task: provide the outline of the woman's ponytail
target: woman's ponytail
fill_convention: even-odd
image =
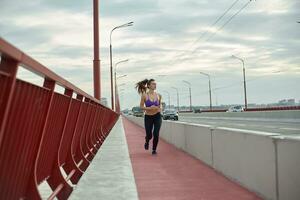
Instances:
[[[139,94],[146,93],[148,81],[150,80],[147,79],[145,79],[137,83],[136,84],[135,88],[136,88]]]

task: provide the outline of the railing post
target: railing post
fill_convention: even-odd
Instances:
[[[63,131],[62,132],[61,139],[57,156],[57,159],[52,169],[51,175],[49,179],[47,179],[47,181],[52,189],[55,190],[61,183],[63,186],[63,187],[56,195],[57,198],[60,199],[68,199],[68,198],[73,190],[73,188],[69,185],[67,181],[63,176],[60,171],[59,155],[60,153],[61,143],[63,139],[66,125],[70,110],[72,100],[72,96],[73,92],[72,90],[66,88],[64,94],[71,98],[69,100],[68,110],[65,118]]]
[[[80,106],[76,120],[76,124],[74,129],[72,138],[71,142],[71,146],[67,156],[68,164],[63,166],[65,171],[68,173],[72,173],[70,172],[75,169],[75,173],[70,179],[73,184],[77,184],[83,173],[83,171],[76,165],[76,161],[74,159],[73,154],[74,148],[73,150],[74,144],[74,137],[76,137],[76,135],[75,134],[78,128],[78,123],[82,109],[82,104],[83,96],[79,94],[78,93],[76,99],[80,101]],[[75,150],[76,152],[76,149]]]
[[[90,161],[92,161],[95,155],[95,152],[93,152],[95,149],[95,147],[93,143],[93,133],[95,125],[97,114],[97,107],[96,109],[91,117],[93,117],[93,119],[90,119],[88,132],[85,138],[86,148],[87,146],[87,151],[90,153],[88,157],[86,158]],[[95,105],[95,103],[93,102],[90,103],[93,105]],[[93,146],[89,146],[90,143]]]
[[[85,98],[84,102],[88,103],[84,121],[82,130],[81,131],[79,145],[80,152],[83,162],[80,166],[79,168],[83,171],[85,171],[89,165],[90,163],[90,162],[85,156],[84,150],[82,144],[83,139],[85,139],[86,123],[89,123],[87,117],[88,119],[89,111],[91,106],[90,105],[91,99]]]
[[[2,56],[1,59],[0,68],[0,72],[2,72],[8,75],[8,83],[4,89],[5,90],[3,95],[2,104],[2,106],[0,103],[0,147],[2,146],[1,145],[5,128],[8,117],[9,112],[13,96],[13,92],[15,87],[16,77],[17,72],[18,68],[18,61],[15,60],[5,56]]]
[[[47,105],[47,110],[45,114],[45,118],[44,120],[43,127],[41,135],[39,147],[37,152],[34,167],[31,173],[31,177],[28,185],[26,197],[30,199],[41,199],[38,189],[37,177],[36,170],[37,172],[38,159],[41,152],[41,147],[43,139],[47,125],[48,120],[54,94],[55,85],[55,81],[51,80],[46,77],[44,80],[43,87],[46,88],[50,90]]]

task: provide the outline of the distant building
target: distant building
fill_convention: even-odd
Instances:
[[[285,99],[281,100],[277,103],[282,104],[286,104],[287,102],[287,100]]]
[[[295,99],[284,99],[282,100],[281,100],[277,103],[280,105],[295,105],[296,104]]]
[[[295,105],[295,99],[288,99],[287,102],[289,105]]]

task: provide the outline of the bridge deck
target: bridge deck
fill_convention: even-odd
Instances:
[[[70,200],[80,200],[84,199],[93,200],[98,200],[102,199],[107,200],[138,200],[135,181],[133,175],[132,168],[129,156],[128,149],[123,128],[122,121],[119,119],[107,138],[96,155],[91,164],[79,182],[75,189],[71,195]]]
[[[218,200],[231,200],[235,199],[244,200],[248,200],[261,199],[253,193],[233,182],[200,161],[192,157],[180,150],[162,140],[160,140],[158,147],[158,154],[154,156],[151,155],[151,144],[147,153],[143,148],[144,140],[144,129],[136,125],[125,118],[123,118],[123,122],[129,150],[139,197],[142,200],[169,200],[173,199],[180,200],[202,199],[211,200],[213,199]]]
[[[133,200],[137,199],[144,200],[191,200],[195,199],[216,200],[231,200],[235,199],[244,200],[256,200],[261,199],[258,196],[228,179],[205,164],[162,140],[159,143],[157,156],[151,155],[151,143],[148,151],[143,150],[144,138],[144,129],[140,127],[123,117],[118,121],[97,155],[75,189],[70,198],[71,200],[86,199]]]

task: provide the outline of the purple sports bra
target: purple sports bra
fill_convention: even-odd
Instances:
[[[147,93],[147,97],[145,103],[146,107],[151,107],[152,105],[159,106],[159,101],[157,97],[157,94],[154,101],[151,101],[148,94]]]

